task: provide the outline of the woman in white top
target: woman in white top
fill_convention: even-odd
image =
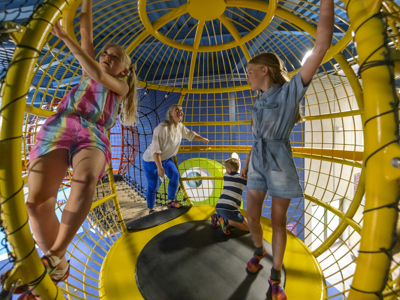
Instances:
[[[172,158],[178,153],[182,138],[192,141],[194,139],[209,144],[209,140],[188,129],[182,124],[183,110],[180,105],[174,104],[167,110],[167,119],[156,127],[153,133],[152,143],[145,152],[143,156],[144,171],[148,185],[146,195],[146,199],[150,214],[154,212],[154,206],[156,198],[156,193],[158,186],[158,177],[164,178],[165,174],[170,179],[168,189],[168,207],[180,208],[182,204],[175,201],[175,197],[179,182],[179,173]]]

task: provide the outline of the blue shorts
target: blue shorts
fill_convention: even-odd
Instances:
[[[274,141],[267,141],[257,140],[254,144],[252,148],[248,171],[247,189],[254,190],[269,191],[269,196],[283,198],[296,198],[303,197],[303,192],[299,182],[299,178],[297,172],[293,159],[289,142],[284,140]]]
[[[238,210],[230,211],[232,210],[219,209],[217,208],[216,210],[218,217],[221,217],[227,220],[229,220],[240,223],[243,223],[244,219],[244,218],[240,211]]]

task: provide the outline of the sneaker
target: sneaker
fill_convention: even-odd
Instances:
[[[229,229],[228,228],[228,221],[221,217],[218,219],[221,226],[221,228],[224,234],[226,235],[230,235],[231,233]]]
[[[218,217],[216,213],[212,213],[214,214],[211,214],[212,225],[215,229],[216,228],[220,226],[219,220],[218,222]]]
[[[255,254],[254,255],[249,261],[247,264],[247,265],[246,269],[248,273],[256,273],[260,268],[260,260],[265,257],[266,257],[267,253],[267,252],[265,249],[264,252],[262,256],[259,256]]]
[[[283,287],[280,286],[281,282],[281,281],[272,281],[270,276],[268,281],[270,286],[270,287],[272,298],[272,300],[287,300],[286,294],[285,293]]]
[[[169,208],[179,208],[183,206],[182,204],[175,201],[171,201],[173,202],[169,202],[167,206]]]

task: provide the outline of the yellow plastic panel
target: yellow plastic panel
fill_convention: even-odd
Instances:
[[[143,299],[136,284],[135,272],[136,262],[139,255],[146,244],[156,235],[169,227],[189,221],[210,219],[210,215],[214,210],[214,206],[195,206],[187,213],[167,223],[145,230],[137,232],[124,234],[113,246],[108,253],[102,268],[100,282],[102,299],[109,300],[122,300]],[[300,239],[299,239],[289,232],[288,236],[287,247],[285,254],[284,263],[286,270],[286,292],[289,299],[298,299],[317,300],[325,298],[325,281],[318,263],[309,250]],[[262,222],[264,233],[264,238],[271,243],[272,233],[271,224],[269,219],[263,217]],[[268,285],[266,282],[266,292]]]

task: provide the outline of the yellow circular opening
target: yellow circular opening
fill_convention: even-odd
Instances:
[[[189,0],[187,3],[187,8],[190,15],[194,18],[201,21],[208,21],[216,19],[222,15],[226,9],[226,5],[224,0]]]

